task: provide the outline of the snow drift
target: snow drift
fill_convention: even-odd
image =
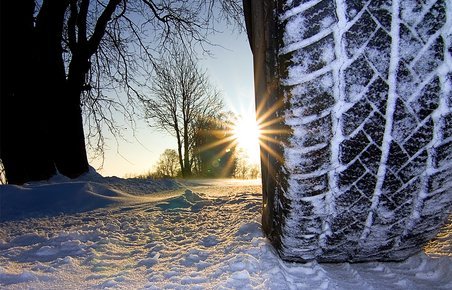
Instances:
[[[105,288],[124,289],[399,289],[451,289],[452,283],[451,228],[446,228],[440,237],[427,250],[399,263],[384,263],[380,262],[327,264],[312,262],[304,264],[283,262],[263,234],[260,221],[262,204],[261,187],[251,183],[231,181],[205,182],[202,187],[195,183],[156,181],[141,181],[131,179],[101,178],[92,179],[51,181],[47,183],[29,184],[22,187],[10,186],[0,186],[0,203],[4,196],[10,196],[9,205],[18,204],[25,216],[17,215],[18,211],[10,210],[11,218],[3,211],[0,226],[0,288],[13,289],[101,289]],[[50,205],[57,205],[67,210],[57,213]],[[83,201],[93,208],[76,208]],[[37,212],[27,216],[27,206]],[[144,193],[147,186],[150,193]]]

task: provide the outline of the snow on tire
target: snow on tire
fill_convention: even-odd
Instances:
[[[286,0],[278,8],[279,29],[276,33],[282,41],[278,46],[277,61],[279,84],[277,91],[284,99],[284,104],[275,115],[280,114],[289,133],[281,142],[282,163],[272,189],[265,185],[269,175],[264,172],[264,193],[269,191],[272,199],[270,213],[272,222],[263,228],[283,259],[295,261],[317,260],[323,262],[385,260],[402,260],[419,251],[424,244],[434,237],[450,212],[452,201],[452,29],[452,2],[445,0],[432,1],[384,0],[378,1]]]

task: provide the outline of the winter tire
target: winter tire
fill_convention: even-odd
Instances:
[[[263,121],[262,159],[263,183],[263,229],[282,258],[291,261],[341,262],[345,261],[402,260],[417,252],[436,235],[450,213],[452,200],[452,2],[445,0],[420,1],[402,0],[359,1],[353,0],[296,0],[262,1],[244,1],[248,33],[254,56],[255,84],[257,114]]]

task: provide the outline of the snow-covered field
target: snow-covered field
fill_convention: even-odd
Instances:
[[[238,181],[230,180],[178,182],[172,181],[142,181],[130,179],[105,178],[93,173],[72,182],[60,176],[47,183],[36,183],[23,186],[0,185],[0,289],[86,289],[101,288],[128,289],[364,289],[452,289],[452,228],[450,224],[424,251],[403,262],[395,263],[386,262],[327,264],[314,263],[298,264],[283,262],[263,235],[260,222],[261,188],[258,181]]]

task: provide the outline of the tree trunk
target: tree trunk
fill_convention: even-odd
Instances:
[[[71,69],[78,72],[71,75],[78,75],[67,82],[63,59],[61,45],[65,11],[68,5],[68,1],[44,1],[36,20],[36,26],[33,28],[33,19],[34,1],[1,1],[1,41],[2,45],[1,58],[1,132],[0,157],[4,165],[7,181],[12,184],[21,184],[28,181],[48,179],[56,173],[56,168],[64,175],[74,178],[89,170],[84,140],[82,117],[80,107],[81,84],[86,73],[86,69]]]
[[[182,145],[180,133],[179,131],[177,119],[175,119],[175,127],[174,127],[176,134],[178,150],[178,158],[180,166],[182,176],[184,176],[184,165],[182,155]]]
[[[60,173],[71,178],[75,178],[88,171],[89,167],[86,150],[80,98],[82,94],[82,88],[84,84],[85,76],[90,67],[89,58],[86,54],[81,53],[80,55],[74,54],[71,61],[65,89],[65,94],[56,99],[55,101],[59,109],[55,112],[58,122],[55,123],[55,130],[60,133],[55,142],[55,163]]]
[[[64,20],[64,16],[68,3],[67,1],[44,1],[43,5],[37,18],[36,31],[36,45],[38,48],[38,68],[37,75],[40,79],[41,91],[41,99],[48,100],[52,105],[52,110],[48,107],[46,114],[48,118],[46,126],[49,128],[49,139],[51,143],[52,153],[52,157],[57,170],[62,174],[71,178],[75,178],[88,171],[88,165],[84,140],[84,136],[80,106],[80,100],[81,86],[71,85],[77,81],[67,80],[62,55],[62,49],[61,45]],[[70,66],[70,74],[71,78],[78,78],[73,76],[78,74],[71,73],[74,69]],[[71,64],[80,61],[73,56]],[[80,71],[82,79],[85,73]],[[47,72],[44,74],[39,72]]]
[[[189,151],[189,143],[188,128],[188,124],[184,124],[184,171],[183,176],[186,177],[190,177],[191,175],[191,171]]]
[[[39,75],[45,75],[45,71],[41,71],[37,75],[35,69],[36,59],[30,49],[33,45],[33,19],[34,1],[1,1],[1,54],[1,91],[0,154],[5,170],[6,178],[10,184],[21,184],[28,181],[47,179],[55,173],[55,168],[50,153],[46,118],[49,105],[46,99],[42,99],[37,86],[40,82],[35,77]]]

